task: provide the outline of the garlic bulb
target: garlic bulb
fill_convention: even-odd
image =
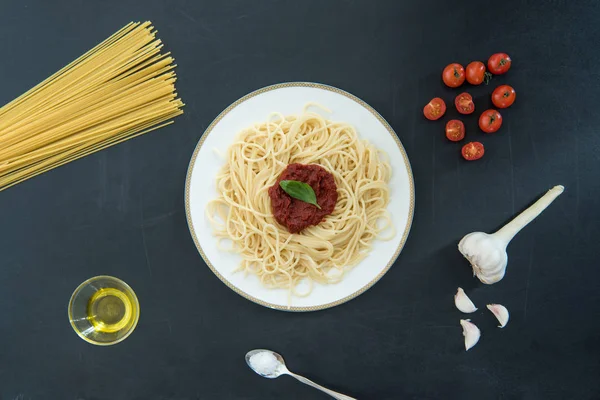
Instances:
[[[496,317],[500,323],[499,327],[501,328],[505,327],[509,320],[509,313],[507,309],[503,305],[497,304],[488,304],[487,307]]]
[[[501,280],[504,276],[506,269],[508,258],[506,251],[507,246],[514,236],[523,228],[532,221],[560,195],[564,190],[564,186],[558,185],[549,190],[548,192],[532,205],[495,233],[489,234],[482,232],[474,232],[467,235],[459,242],[458,249],[470,263],[473,269],[474,274],[485,284],[492,284]]]
[[[474,232],[467,235],[460,241],[458,246],[459,250],[470,263],[472,267],[474,275],[478,277],[480,281],[486,284],[492,284],[501,280],[504,276],[508,260],[506,249],[508,243],[493,234],[489,234],[481,232]]]
[[[463,328],[463,335],[465,338],[464,342],[466,351],[467,351],[473,347],[477,344],[481,336],[479,328],[474,324],[468,320],[460,320],[460,323]]]
[[[454,297],[455,305],[457,309],[464,313],[474,313],[477,309],[474,304],[466,294],[463,289],[459,287]]]

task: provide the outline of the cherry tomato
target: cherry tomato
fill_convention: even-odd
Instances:
[[[456,142],[462,140],[465,136],[465,127],[462,121],[458,120],[450,120],[446,125],[446,137],[451,141]]]
[[[492,94],[492,101],[495,106],[502,109],[511,106],[514,102],[516,98],[516,92],[511,86],[507,85],[501,85],[494,90]]]
[[[443,71],[442,77],[445,84],[449,87],[454,88],[458,87],[462,85],[465,79],[465,71],[462,65],[456,63],[452,63],[445,67]]]
[[[466,70],[466,79],[470,84],[475,85],[479,85],[483,82],[488,83],[491,78],[491,74],[488,72],[486,72],[486,67],[481,61],[475,61],[468,64]]]
[[[501,127],[502,123],[502,116],[498,111],[491,109],[488,110],[484,111],[481,115],[479,119],[479,126],[481,130],[487,133],[492,133],[497,131]]]
[[[455,99],[455,105],[459,113],[464,114],[470,114],[474,112],[475,108],[473,100],[471,95],[465,92],[458,95]]]
[[[470,142],[463,146],[461,151],[462,155],[465,160],[471,161],[479,159],[484,155],[485,151],[483,144],[479,142]]]
[[[423,108],[423,112],[426,118],[430,120],[437,120],[443,116],[446,110],[446,105],[444,101],[440,98],[434,98]]]
[[[512,61],[508,54],[504,53],[496,53],[491,56],[488,61],[488,70],[495,75],[499,75],[504,74],[510,69]]]

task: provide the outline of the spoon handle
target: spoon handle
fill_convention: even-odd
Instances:
[[[299,381],[305,384],[322,391],[326,393],[336,399],[341,400],[356,400],[355,398],[342,394],[326,388],[304,377],[291,372],[288,374],[293,377]]]

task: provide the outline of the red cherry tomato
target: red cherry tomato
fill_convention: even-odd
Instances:
[[[510,69],[512,61],[508,54],[504,53],[495,53],[489,58],[488,63],[488,70],[495,75],[499,75],[504,74]]]
[[[498,111],[491,109],[488,110],[484,111],[481,115],[479,119],[479,126],[481,130],[487,133],[492,133],[497,131],[501,127],[502,123],[502,116]]]
[[[471,161],[479,159],[484,155],[485,151],[483,144],[479,142],[470,142],[463,146],[461,151],[462,155],[465,160]]]
[[[474,112],[475,108],[473,100],[471,95],[465,92],[458,95],[455,99],[455,105],[459,113],[464,114],[470,114]]]
[[[516,98],[516,92],[511,86],[507,85],[501,85],[494,90],[492,94],[492,101],[495,106],[502,109],[509,107],[513,104]]]
[[[456,142],[462,140],[465,136],[465,127],[462,121],[458,120],[450,120],[446,125],[445,133],[446,131],[446,137],[451,141]]]
[[[449,87],[454,88],[458,87],[462,85],[465,79],[465,71],[462,65],[456,63],[452,63],[445,67],[443,71],[442,77],[445,84]]]
[[[466,69],[466,79],[470,84],[475,85],[479,85],[483,82],[488,83],[492,75],[488,72],[486,72],[486,67],[482,62],[478,61],[473,62],[469,63]]]
[[[423,112],[426,118],[430,120],[436,120],[442,117],[446,110],[446,105],[444,101],[440,98],[434,98],[423,108]]]

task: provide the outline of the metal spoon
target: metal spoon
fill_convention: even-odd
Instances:
[[[283,357],[277,353],[270,350],[260,349],[250,350],[246,355],[245,359],[249,367],[255,372],[261,376],[266,378],[273,379],[285,374],[292,376],[299,381],[322,391],[339,400],[356,400],[355,398],[330,390],[304,377],[291,372],[287,369]],[[275,356],[275,357],[279,363],[279,365],[275,372],[269,375],[264,375],[255,370],[250,363],[250,359],[253,355],[262,352],[268,352]]]

